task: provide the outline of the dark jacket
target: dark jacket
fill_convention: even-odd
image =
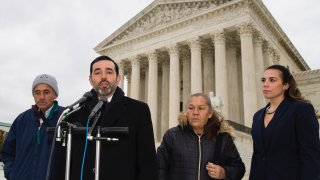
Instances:
[[[237,149],[230,134],[225,132],[218,134],[217,140],[221,141],[221,146],[219,151],[217,154],[219,158],[215,157],[215,149],[216,143],[205,135],[198,137],[194,132],[190,126],[186,126],[183,129],[181,125],[170,129],[166,132],[160,145],[157,150],[159,180],[197,180],[199,170],[200,168],[200,180],[207,180],[211,179],[208,175],[206,168],[208,162],[216,163],[224,168],[226,173],[226,180],[239,180],[244,176],[245,168]]]
[[[272,121],[268,124],[267,128],[271,128],[269,141],[264,142],[263,138],[264,118],[266,107],[258,111],[253,117],[252,132],[253,144],[254,150],[251,165],[250,180],[320,180],[320,153],[319,130],[319,125],[315,115],[315,111],[311,104],[299,101],[295,101],[285,98],[278,107],[273,117]]]
[[[129,134],[121,135],[101,135],[104,137],[112,137],[119,138],[119,142],[110,142],[102,141],[101,146],[100,169],[100,179],[121,180],[155,180],[157,176],[156,165],[156,155],[153,132],[150,111],[148,105],[142,102],[126,97],[121,89],[117,88],[110,103],[105,105],[101,109],[101,116],[96,126],[107,127],[129,127]],[[79,180],[83,154],[86,139],[84,135],[74,134],[72,139],[71,164],[70,180]],[[65,167],[65,149],[57,143],[53,163],[53,168],[51,174],[52,180],[64,179]],[[72,123],[81,124],[86,127],[88,117],[91,111],[98,101],[96,92],[92,90],[94,95],[92,99],[85,103],[85,107],[76,112],[66,120]],[[84,167],[83,180],[93,180],[95,175],[94,173],[95,163],[95,141],[88,141],[86,157]],[[94,118],[88,123],[90,128]]]
[[[46,176],[47,166],[50,153],[53,136],[53,132],[46,132],[46,124],[42,123],[40,129],[38,128],[39,124],[39,111],[34,108],[32,108],[20,114],[14,121],[10,129],[3,146],[2,153],[4,165],[4,169],[5,177],[9,180],[44,180]],[[57,105],[56,102],[56,106],[53,110],[52,116],[48,117],[47,121],[50,125],[52,127],[56,126],[57,121],[64,108]]]

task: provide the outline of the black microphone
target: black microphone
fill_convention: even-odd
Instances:
[[[90,119],[99,111],[106,101],[103,99],[99,99],[98,103],[96,105],[92,110],[88,118]]]
[[[61,141],[61,133],[62,135],[61,128],[61,122],[68,116],[74,112],[69,112],[81,106],[81,104],[85,102],[85,101],[89,99],[94,95],[89,91],[88,90],[80,99],[74,103],[66,107],[66,108],[61,115],[57,123],[57,132],[56,141]]]
[[[93,96],[92,92],[89,91],[85,93],[79,100],[68,106],[67,105],[67,109],[71,110],[76,109],[74,108],[81,106],[79,105],[83,103],[92,97]]]

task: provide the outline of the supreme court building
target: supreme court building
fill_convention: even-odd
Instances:
[[[191,93],[202,92],[214,92],[215,96],[221,100],[219,107],[225,118],[250,129],[253,115],[256,111],[266,105],[266,101],[263,97],[260,80],[266,67],[273,64],[280,64],[288,67],[295,76],[299,87],[303,94],[313,103],[319,114],[320,106],[320,70],[311,70],[297,50],[267,9],[261,0],[155,0],[148,6],[95,47],[95,51],[102,55],[107,55],[114,59],[120,65],[120,75],[126,77],[127,83],[121,82],[119,87],[127,89],[128,96],[148,103],[152,117],[156,142],[161,141],[162,136],[167,129],[177,125],[177,116],[184,108],[187,98]],[[238,130],[236,143],[248,170],[252,151],[252,141],[249,133],[243,133]]]
[[[156,142],[160,141],[163,134],[169,128],[177,125],[177,115],[183,110],[188,96],[193,93],[200,92],[212,92],[221,100],[220,109],[225,118],[239,124],[250,128],[253,114],[259,109],[266,105],[266,101],[263,97],[261,89],[261,78],[266,67],[273,64],[280,64],[288,67],[295,76],[302,93],[315,105],[319,115],[320,103],[320,70],[311,70],[289,39],[267,9],[261,0],[155,0],[148,6],[95,47],[95,51],[102,55],[108,55],[120,65],[120,75],[126,77],[128,83],[120,82],[120,88],[126,88],[128,96],[148,103],[152,117]],[[249,135],[246,139],[251,142]],[[250,146],[247,151],[252,151]],[[238,143],[239,147],[244,143]]]

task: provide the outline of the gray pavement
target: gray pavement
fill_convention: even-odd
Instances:
[[[1,161],[0,164],[0,180],[6,180],[4,177],[3,167],[3,163]]]

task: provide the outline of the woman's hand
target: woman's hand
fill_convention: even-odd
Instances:
[[[218,179],[225,179],[225,172],[224,168],[221,167],[221,166],[213,164],[213,163],[208,162],[208,164],[206,166],[207,172],[208,170],[208,174],[211,178]]]

